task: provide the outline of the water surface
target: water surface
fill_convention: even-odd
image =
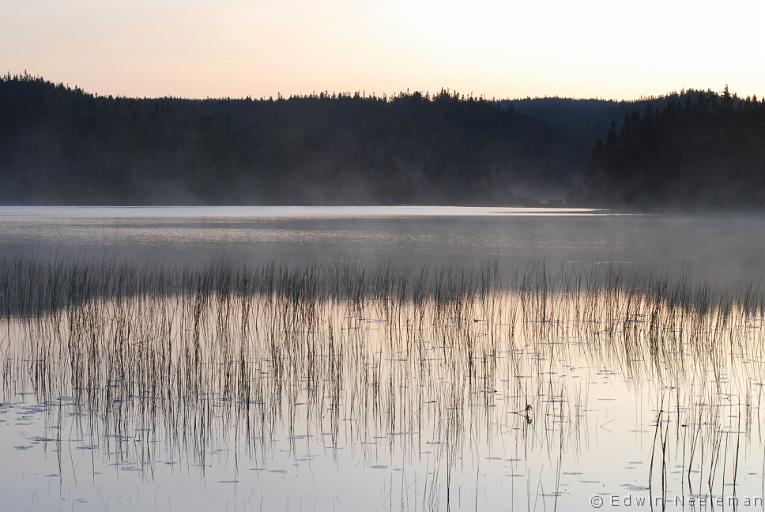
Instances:
[[[416,207],[192,207],[126,208],[73,207],[0,207],[0,251],[7,257],[68,258],[113,257],[148,263],[171,262],[183,265],[200,265],[223,258],[236,262],[251,263],[274,261],[296,264],[355,261],[373,266],[385,263],[401,266],[422,265],[451,265],[456,267],[492,260],[508,270],[535,260],[544,260],[551,266],[615,262],[675,275],[686,273],[697,279],[719,283],[750,280],[760,276],[760,263],[765,257],[765,238],[760,237],[765,221],[760,215],[708,214],[704,215],[634,214],[586,209]]]
[[[0,266],[2,304],[53,293],[57,301],[27,301],[22,308],[4,306],[0,329],[0,458],[0,510],[589,510],[603,498],[605,509],[625,508],[624,499],[653,500],[655,510],[713,510],[688,505],[692,499],[743,499],[738,509],[762,509],[764,447],[761,411],[765,366],[763,308],[757,285],[765,244],[752,234],[763,225],[758,217],[623,215],[601,211],[391,208],[0,209],[0,244],[8,261]],[[158,276],[177,285],[152,288]]]

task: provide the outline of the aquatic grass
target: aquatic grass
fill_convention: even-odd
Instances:
[[[558,501],[564,453],[577,452],[591,435],[586,423],[590,398],[586,382],[562,379],[576,365],[587,368],[593,378],[622,378],[630,386],[649,389],[659,402],[648,480],[650,490],[654,480],[654,451],[661,454],[660,488],[666,495],[670,463],[680,455],[689,494],[724,489],[728,479],[737,482],[740,450],[760,424],[744,416],[760,411],[763,376],[763,303],[758,287],[749,283],[722,290],[707,284],[691,286],[688,279],[629,273],[612,264],[585,269],[566,265],[554,271],[535,261],[504,279],[493,264],[471,268],[368,269],[355,264],[237,267],[223,261],[202,269],[161,266],[136,267],[113,261],[0,261],[0,307],[5,335],[1,345],[4,399],[29,390],[49,410],[54,424],[67,421],[62,411],[76,412],[76,426],[121,462],[158,460],[160,448],[204,469],[211,453],[226,446],[246,446],[248,456],[260,464],[275,459],[275,440],[286,438],[295,457],[302,443],[314,443],[333,453],[345,442],[369,457],[373,447],[416,461],[427,446],[436,452],[422,492],[423,508],[451,508],[464,453],[493,443],[499,432],[512,432],[519,450],[545,452],[558,468],[548,496]]]

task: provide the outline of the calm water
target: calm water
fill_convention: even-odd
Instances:
[[[765,256],[764,217],[747,215],[623,215],[605,211],[550,209],[423,207],[263,207],[163,208],[46,208],[0,207],[0,250],[6,256],[65,257],[113,257],[151,263],[164,262],[192,265],[223,258],[246,263],[273,261],[298,264],[332,261],[358,261],[364,264],[390,263],[404,266],[418,264],[463,266],[468,262],[493,260],[509,268],[542,258],[554,266],[564,262],[588,264],[614,261],[662,272],[689,272],[699,279],[714,281],[749,280],[760,275],[760,265]]]
[[[759,217],[617,215],[612,212],[483,208],[119,208],[0,208],[0,246],[5,256],[47,262],[105,258],[131,261],[137,271],[167,264],[194,270],[221,259],[250,267],[275,260],[293,269],[350,261],[354,272],[390,263],[392,279],[361,298],[315,298],[293,279],[284,293],[223,293],[204,291],[132,296],[95,296],[66,308],[0,320],[0,458],[0,510],[556,510],[631,509],[662,510],[731,510],[734,494],[740,510],[762,510],[765,465],[761,409],[765,367],[763,309],[741,283],[760,281],[765,244],[757,235],[765,224]],[[415,298],[398,292],[417,288],[415,268],[451,266],[457,284],[462,266],[495,261],[499,275],[516,270],[515,286],[454,291]],[[665,275],[689,275],[684,287],[662,284]],[[539,278],[539,262],[564,271]],[[618,263],[617,279],[605,269],[607,261]],[[628,280],[633,271],[659,277]],[[723,299],[716,289],[736,289]]]

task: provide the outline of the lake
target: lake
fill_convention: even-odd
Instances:
[[[0,398],[0,510],[579,510],[627,508],[680,510],[761,509],[765,475],[761,406],[765,369],[765,309],[761,289],[765,218],[754,215],[623,214],[604,210],[422,207],[302,207],[128,208],[0,207],[0,371],[3,377]]]
[[[382,263],[464,266],[468,262],[493,260],[509,268],[543,258],[552,266],[566,262],[583,263],[617,262],[663,272],[684,272],[709,281],[749,280],[759,274],[759,265],[765,255],[765,239],[761,236],[764,217],[757,215],[624,215],[617,212],[582,209],[419,207],[202,207],[194,208],[0,207],[0,247],[6,257],[74,258],[114,257],[144,263],[173,262],[185,265],[202,264],[221,258],[244,263],[271,261],[300,264],[331,261],[356,261],[373,266]]]

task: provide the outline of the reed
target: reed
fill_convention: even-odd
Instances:
[[[137,267],[116,261],[43,262],[4,260],[0,262],[0,306],[4,335],[0,353],[4,399],[30,391],[58,426],[74,411],[80,428],[120,462],[160,459],[159,448],[203,467],[211,451],[229,445],[243,446],[256,465],[273,459],[274,439],[287,436],[295,453],[300,442],[313,440],[327,450],[337,449],[341,442],[362,448],[384,444],[389,452],[417,460],[426,446],[436,450],[436,465],[419,488],[423,508],[454,507],[455,469],[471,446],[491,447],[495,439],[512,432],[518,454],[541,450],[555,462],[557,475],[550,485],[557,509],[564,453],[578,453],[590,435],[582,412],[588,408],[587,383],[559,377],[574,371],[574,365],[620,375],[629,386],[647,388],[658,403],[647,487],[659,473],[662,496],[668,494],[668,466],[682,454],[681,490],[699,494],[703,475],[709,495],[722,489],[727,478],[736,485],[742,444],[760,423],[742,416],[760,408],[761,393],[763,349],[763,300],[759,288],[748,283],[723,290],[653,275],[628,274],[614,265],[583,269],[564,266],[554,272],[534,262],[505,278],[491,264],[470,269],[416,268],[404,271],[385,266],[370,270],[350,263],[293,268],[270,264],[246,269],[221,262],[201,270],[164,266]],[[660,470],[654,470],[656,453],[661,457]],[[698,486],[693,485],[692,474],[698,472]]]

